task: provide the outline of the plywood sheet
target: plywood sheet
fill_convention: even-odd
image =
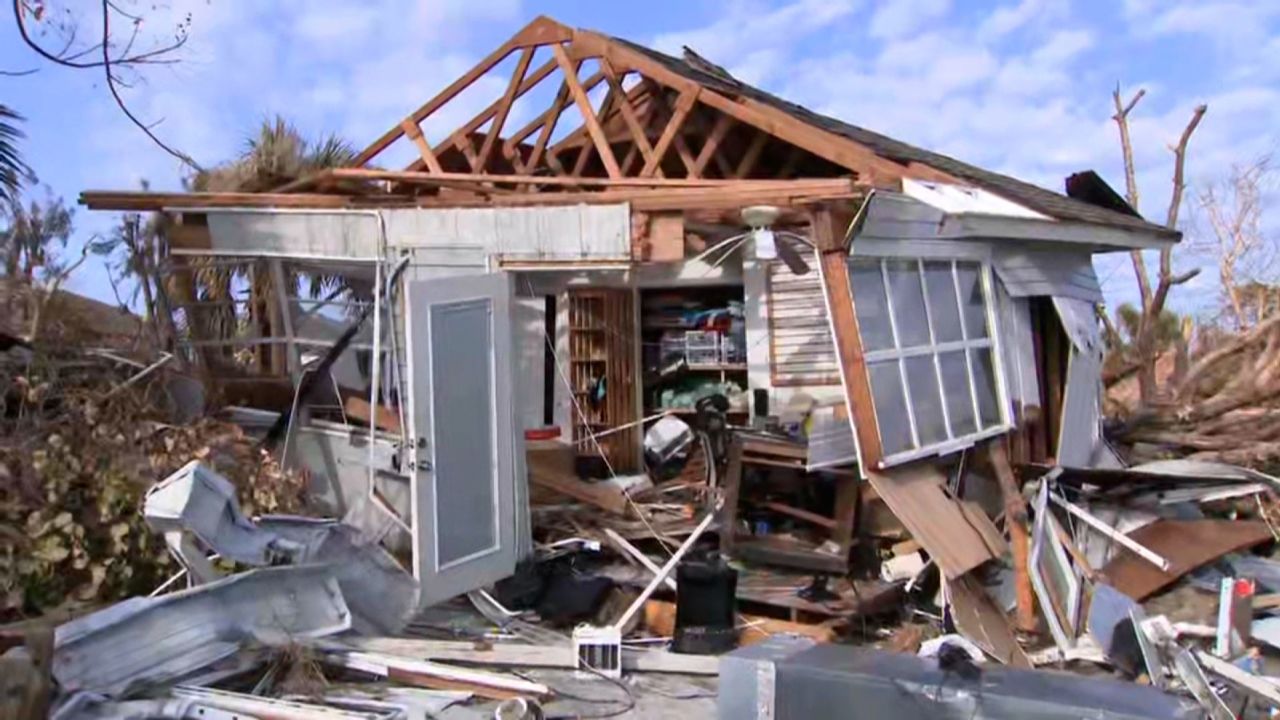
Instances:
[[[1102,568],[1101,573],[1113,587],[1137,601],[1141,601],[1170,585],[1186,574],[1230,552],[1251,547],[1273,539],[1266,523],[1257,522],[1207,519],[1203,520],[1159,520],[1127,534],[1130,538],[1169,560],[1171,567],[1169,571],[1163,571],[1129,551],[1121,549],[1113,559]]]
[[[1032,664],[1018,643],[1008,618],[991,599],[978,579],[970,575],[948,582],[947,586],[951,605],[952,619],[960,633],[1002,663],[1016,667],[1031,668]]]
[[[926,461],[879,472],[868,472],[867,476],[877,494],[936,562],[948,579],[957,578],[996,555],[989,541],[1001,534],[982,511],[967,512],[959,501],[945,489],[945,477],[940,470]]]

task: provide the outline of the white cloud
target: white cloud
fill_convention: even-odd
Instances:
[[[874,37],[890,39],[904,37],[935,20],[946,15],[950,9],[950,0],[883,0],[872,17],[869,26],[869,34]]]

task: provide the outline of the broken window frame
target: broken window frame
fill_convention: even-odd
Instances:
[[[973,445],[982,440],[1005,433],[1010,429],[1010,416],[991,265],[987,260],[961,255],[920,254],[889,252],[852,253],[847,261],[851,272],[850,292],[855,296],[854,306],[859,315],[859,332],[865,333],[853,279],[857,264],[870,262],[879,267],[883,293],[882,301],[886,309],[893,347],[864,351],[869,384],[871,368],[876,363],[891,361],[896,362],[912,447],[892,453],[886,451],[879,467],[889,467],[925,457],[948,454]],[[919,277],[929,339],[928,343],[905,348],[901,346],[899,311],[892,296],[888,266],[890,262],[912,262]],[[931,443],[921,442],[911,388],[904,360],[922,356],[931,357],[947,440]],[[925,275],[925,263],[949,263],[951,272],[951,286],[956,293],[957,311],[961,328],[961,340],[939,341]],[[958,434],[953,430],[939,358],[946,352],[963,352],[975,432]],[[961,265],[975,266],[982,295],[982,314],[987,330],[986,337],[970,338],[958,273]],[[990,353],[998,421],[993,424],[984,424],[978,394],[978,383],[975,377],[975,355],[970,351],[985,351]],[[886,436],[881,423],[882,412],[876,411],[877,429],[883,442]],[[864,349],[868,338],[863,334]]]

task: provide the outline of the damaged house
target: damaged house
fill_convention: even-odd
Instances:
[[[973,584],[971,571],[1008,550],[999,516],[1026,517],[1012,467],[1025,464],[1120,468],[1101,434],[1101,336],[1095,313],[1102,299],[1093,254],[1168,247],[1180,235],[1129,212],[1091,172],[1074,176],[1059,194],[810,111],[748,85],[690,51],[680,60],[617,38],[539,18],[361,152],[356,161],[262,193],[87,191],[80,200],[94,210],[156,211],[167,215],[173,318],[189,368],[244,423],[277,428],[286,461],[310,469],[317,506],[410,555],[424,606],[501,581],[533,550],[530,498],[535,491],[586,502],[600,513],[658,523],[618,481],[654,467],[656,426],[672,417],[699,428],[709,414],[742,431],[706,453],[723,500],[715,527],[729,555],[816,573],[843,575],[859,538],[898,522],[940,568],[953,598],[981,625],[990,602]],[[830,516],[774,500],[775,511],[811,522],[827,539],[813,544],[769,538],[738,504],[745,476],[758,466],[787,468],[820,478],[831,487]],[[488,105],[463,104],[459,95],[504,87]],[[1021,654],[1007,629],[1009,645],[982,648],[1007,661]],[[1015,528],[1009,541],[1025,566],[1029,539]],[[457,128],[440,124],[478,105],[483,109]]]

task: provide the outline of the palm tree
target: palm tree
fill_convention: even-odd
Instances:
[[[190,191],[267,192],[284,184],[324,169],[351,166],[358,153],[349,143],[331,133],[314,142],[308,141],[296,127],[280,116],[262,122],[256,134],[249,137],[240,156],[214,168],[196,173],[187,183]],[[196,261],[194,277],[197,299],[202,302],[197,332],[207,337],[226,338],[234,336],[243,326],[244,320],[238,316],[233,294],[235,287],[248,285],[252,313],[264,326],[258,329],[265,333],[270,332],[265,321],[276,290],[271,274],[265,271],[253,272],[249,264],[233,267],[218,263]],[[312,297],[347,286],[340,275],[309,273],[290,273],[285,278],[286,290],[306,285]]]
[[[25,136],[17,126],[24,118],[15,111],[0,103],[0,201],[9,204],[16,202],[19,188],[23,180],[33,177],[31,170],[23,161],[16,147],[17,141]]]

